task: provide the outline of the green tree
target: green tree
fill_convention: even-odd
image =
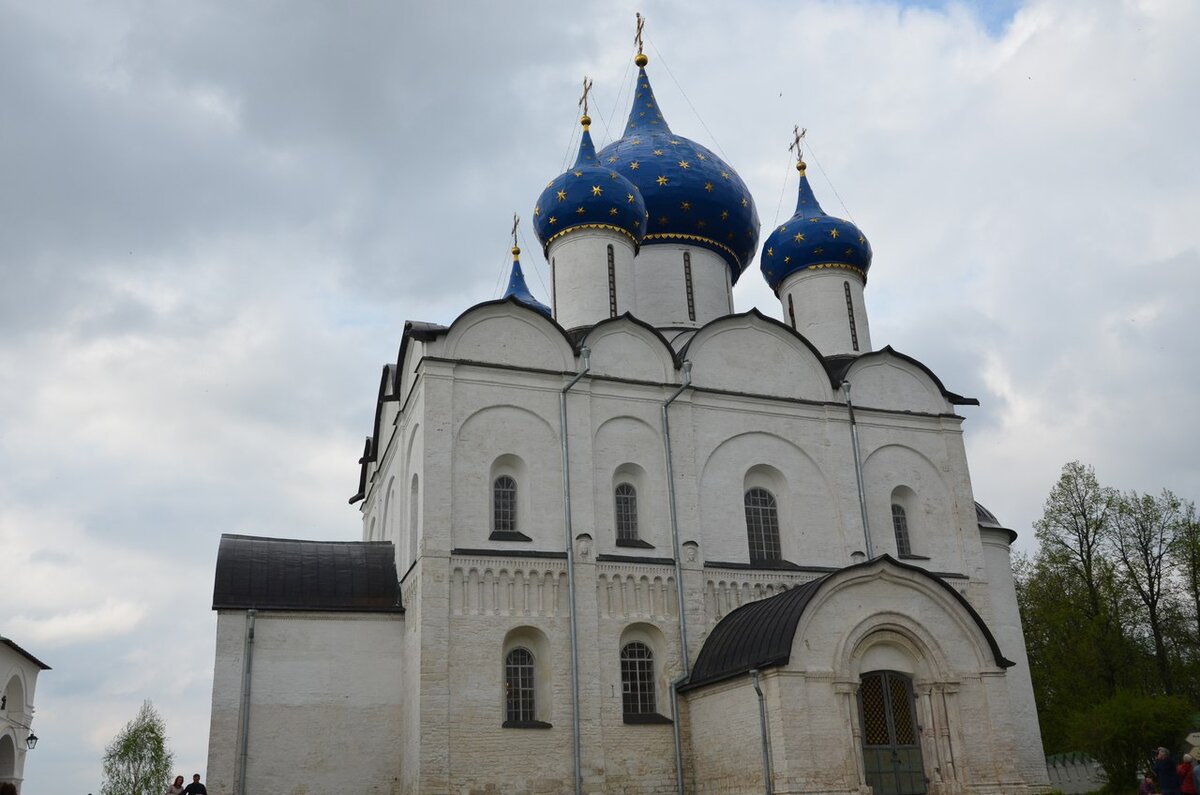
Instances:
[[[1140,696],[1125,690],[1075,716],[1074,729],[1076,747],[1092,756],[1103,768],[1108,779],[1107,791],[1115,793],[1133,792],[1137,787],[1137,775],[1149,768],[1151,749],[1161,746],[1174,748],[1188,731],[1191,709],[1186,699],[1172,696]]]
[[[1183,515],[1183,502],[1165,488],[1158,497],[1130,491],[1118,499],[1111,523],[1107,531],[1119,560],[1122,581],[1141,600],[1153,644],[1153,652],[1162,689],[1170,695],[1174,690],[1166,633],[1167,617],[1171,608],[1172,594],[1168,565],[1175,556]]]
[[[160,795],[169,786],[174,756],[166,747],[165,722],[148,699],[141,707],[136,717],[119,732],[106,748],[103,763],[104,781],[100,795]]]

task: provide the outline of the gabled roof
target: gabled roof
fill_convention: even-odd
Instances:
[[[26,659],[35,665],[41,670],[51,670],[51,667],[44,663],[17,644],[8,638],[0,636],[0,644],[7,646]]]
[[[873,357],[892,356],[911,364],[928,376],[948,402],[954,405],[980,405],[977,398],[963,396],[948,390],[938,376],[928,367],[917,359],[894,349],[890,344],[883,348],[857,355],[839,354],[825,358],[826,367],[836,388],[840,387],[851,367],[856,363]]]
[[[223,534],[219,548],[214,586],[213,609],[244,609],[403,613],[392,542],[335,542],[281,539]]]
[[[872,560],[848,566],[774,596],[743,605],[721,619],[706,639],[693,667],[688,681],[679,690],[684,691],[736,677],[755,669],[786,664],[789,660],[797,627],[806,609],[823,585],[846,572],[883,563],[920,574],[948,592],[967,612],[981,631],[993,655],[996,665],[1005,669],[1015,664],[1003,656],[993,635],[973,606],[946,580],[921,568],[900,562],[885,554]]]

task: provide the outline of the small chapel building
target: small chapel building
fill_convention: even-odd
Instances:
[[[800,160],[797,212],[760,242],[754,199],[731,164],[670,128],[651,89],[647,57],[639,52],[634,103],[622,137],[596,151],[585,112],[578,157],[573,168],[551,180],[534,205],[533,224],[552,274],[548,306],[529,293],[514,245],[511,282],[503,298],[469,307],[448,326],[406,322],[395,363],[384,367],[354,496],[364,523],[360,542],[318,542],[226,535],[221,540],[214,593],[218,625],[207,777],[211,791],[226,793],[860,793],[864,795],[994,795],[1045,791],[1048,781],[1010,563],[1012,533],[974,499],[957,406],[978,404],[954,392],[916,358],[873,344],[864,295],[873,252],[863,230],[822,210]],[[785,322],[733,308],[732,289],[758,253],[760,273],[780,299]]]

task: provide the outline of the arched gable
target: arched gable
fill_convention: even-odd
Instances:
[[[889,347],[862,355],[851,363],[842,379],[852,384],[851,398],[856,406],[933,414],[953,413],[953,405],[978,405],[978,401],[948,392],[935,374],[919,361],[898,352]]]
[[[583,342],[591,351],[591,374],[662,383],[674,381],[679,362],[669,344],[656,329],[626,313],[599,323],[588,332]]]
[[[958,534],[953,489],[937,464],[917,449],[903,444],[887,444],[870,451],[863,461],[863,477],[867,500],[868,518],[877,552],[897,550],[892,515],[893,496],[899,488],[912,492],[908,500],[901,501],[905,509],[912,554],[935,558],[939,565],[953,568],[951,556],[956,556]]]
[[[829,376],[818,351],[800,335],[781,323],[753,310],[746,313],[719,318],[702,327],[688,342],[681,355],[692,362],[692,378],[695,386],[731,391],[824,402],[832,399],[832,389]]]
[[[725,616],[709,634],[695,662],[689,681],[680,690],[690,690],[747,674],[751,670],[780,665],[797,671],[819,671],[845,681],[857,678],[865,652],[885,635],[902,647],[906,644],[925,657],[927,675],[943,678],[969,673],[997,672],[1015,665],[1002,654],[994,635],[971,604],[944,579],[884,555],[870,561],[846,567],[772,597],[743,605]]]
[[[629,415],[619,415],[606,419],[594,432],[592,447],[595,515],[598,551],[611,551],[616,545],[614,491],[617,479],[627,481],[636,488],[638,538],[657,548],[667,548],[670,542],[662,442],[659,429],[644,419]]]
[[[557,371],[573,371],[575,367],[575,351],[565,332],[550,319],[512,299],[479,304],[467,310],[452,323],[446,335],[441,355],[451,359],[482,362]]]

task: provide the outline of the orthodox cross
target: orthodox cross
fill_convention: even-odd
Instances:
[[[794,125],[794,140],[789,146],[789,151],[795,151],[798,161],[803,161],[802,146],[802,142],[806,135],[807,128],[800,129],[798,125]]]
[[[592,87],[592,80],[585,76],[583,80],[582,90],[582,94],[578,104],[582,110],[582,114],[584,117],[588,116],[588,97]]]
[[[643,53],[643,30],[645,22],[645,18],[638,12],[636,15],[636,25],[635,42],[637,46],[638,55]]]
[[[514,248],[518,247],[517,246],[517,232],[519,224],[519,217],[515,212],[513,215],[513,223],[511,233]]]

